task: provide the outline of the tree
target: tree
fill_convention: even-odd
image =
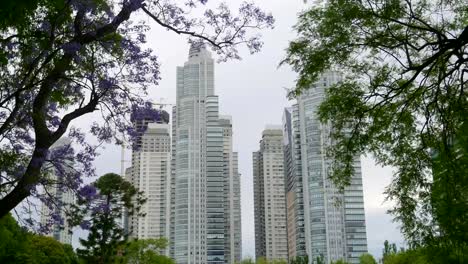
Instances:
[[[30,17],[37,6],[39,0],[26,0],[22,1],[7,1],[3,2],[0,11],[0,29],[4,29],[12,25],[23,25],[30,21]]]
[[[347,264],[349,263],[341,259],[339,260],[330,262],[332,263],[330,264]]]
[[[0,263],[15,263],[19,261],[18,252],[26,252],[27,245],[23,242],[26,240],[27,234],[17,223],[15,219],[10,215],[12,214],[8,214],[0,219]]]
[[[252,258],[248,257],[250,258],[243,259],[239,264],[255,264],[255,262]]]
[[[312,263],[315,264],[325,264],[325,260],[323,255],[321,253],[321,255],[316,257],[313,261]]]
[[[395,205],[390,212],[401,222],[402,231],[412,248],[427,245],[460,256],[467,251],[468,231],[468,154],[468,103],[466,90],[468,53],[468,5],[466,1],[420,0],[362,1],[330,0],[301,14],[296,29],[300,37],[290,43],[284,63],[289,63],[299,75],[295,89],[291,91],[292,97],[311,87],[321,74],[327,70],[340,69],[344,75],[344,80],[327,90],[327,97],[318,110],[322,122],[329,123],[333,128],[331,136],[334,143],[327,152],[333,161],[331,177],[340,189],[349,184],[354,169],[352,165],[355,156],[361,154],[371,154],[378,164],[395,168],[395,174],[392,182],[386,189],[387,199],[395,201]]]
[[[28,249],[27,247],[29,257],[28,258],[28,263],[49,264],[60,264],[65,263],[69,264],[73,263],[77,263],[77,258],[75,254],[69,245],[65,246],[53,238],[51,237],[36,235],[30,235],[28,242],[30,243]]]
[[[83,229],[89,229],[89,234],[87,239],[79,239],[84,248],[76,250],[80,257],[90,263],[114,263],[129,236],[119,222],[122,218],[124,208],[129,215],[138,214],[139,207],[145,202],[140,192],[128,182],[118,175],[113,173],[109,173],[102,176],[93,184],[85,187],[81,190],[83,198],[79,198],[72,220],[72,225],[80,224]]]
[[[252,29],[272,28],[274,19],[253,4],[243,3],[236,15],[223,3],[216,10],[206,6],[207,0],[165,1],[124,0],[119,2],[102,0],[75,0],[65,1],[39,0],[32,2],[32,14],[26,19],[17,21],[1,20],[6,24],[0,32],[0,159],[2,163],[0,167],[0,217],[5,215],[25,199],[31,196],[44,200],[56,201],[54,197],[41,196],[36,189],[48,184],[58,184],[70,190],[78,190],[83,183],[82,176],[95,176],[92,164],[97,146],[89,144],[82,130],[72,127],[72,123],[95,111],[102,116],[102,122],[93,124],[89,131],[101,142],[121,143],[123,139],[118,135],[125,134],[131,138],[136,136],[127,115],[138,108],[149,109],[143,98],[149,86],[156,85],[160,77],[157,57],[151,50],[143,47],[146,41],[147,24],[129,19],[137,13],[144,14],[165,29],[180,35],[190,37],[189,41],[195,45],[208,44],[224,59],[239,58],[237,44],[245,44],[252,53],[258,51],[263,46],[258,34],[251,35]],[[67,132],[76,147],[72,156],[76,165],[71,172],[62,174],[58,183],[44,181],[45,167],[64,164],[50,159],[61,155],[51,155],[50,147]]]
[[[377,264],[377,261],[375,259],[371,254],[367,253],[366,254],[362,254],[359,259],[360,262],[358,263],[363,264]]]
[[[268,260],[264,257],[260,257],[256,259],[256,264],[268,264]]]
[[[291,264],[307,264],[309,263],[308,258],[308,256],[298,256],[296,257],[291,260]]]
[[[382,262],[385,264],[418,264],[439,263],[447,263],[446,260],[439,261],[437,259],[429,261],[427,257],[427,253],[424,248],[419,248],[421,249],[411,250],[406,250],[395,253],[389,255],[383,256]]]
[[[77,257],[70,245],[64,245],[52,238],[35,234],[28,233],[25,229],[21,228],[11,214],[9,214],[0,219],[0,263],[37,263],[52,264],[56,263],[73,264],[78,263]]]
[[[158,239],[149,239],[133,240],[128,243],[124,248],[124,263],[132,264],[136,263],[147,264],[155,263],[166,264],[174,264],[175,262],[169,258],[163,255],[158,254],[160,251],[166,248],[168,243],[166,239],[162,238]]]

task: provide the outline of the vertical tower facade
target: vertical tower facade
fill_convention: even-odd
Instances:
[[[304,223],[304,210],[303,189],[302,176],[300,131],[299,120],[298,105],[296,104],[291,107],[285,109],[283,116],[283,136],[285,185],[287,210],[288,228],[288,255],[290,260],[307,255],[306,250]]]
[[[260,144],[260,150],[253,153],[254,194],[256,254],[257,258],[264,257],[268,260],[288,260],[288,248],[286,208],[285,185],[284,174],[283,133],[281,127],[268,126],[263,132]]]
[[[138,217],[138,229],[134,231],[137,237],[141,239],[150,238],[158,238],[163,237],[169,240],[170,236],[170,218],[168,218],[171,208],[170,204],[171,200],[170,198],[171,176],[170,171],[171,151],[170,128],[168,124],[149,123],[146,130],[141,139],[141,147],[136,154],[139,161],[139,167],[133,166],[134,173],[139,175],[138,179],[139,183],[139,190],[143,191],[147,200],[140,210],[145,215]],[[167,248],[165,254],[169,256],[169,248]]]
[[[231,205],[232,206],[230,209],[232,212],[231,216],[232,220],[231,222],[232,224],[231,234],[233,234],[231,239],[233,246],[234,250],[231,257],[231,263],[240,263],[242,256],[242,243],[241,204],[241,175],[238,169],[238,153],[233,151],[233,162],[232,189],[230,189]]]
[[[131,237],[140,239],[151,238],[163,238],[170,239],[170,227],[171,199],[171,142],[169,120],[169,113],[160,110],[158,115],[150,114],[139,114],[132,121],[138,134],[132,153],[132,166],[126,169],[125,174],[126,180],[132,183],[139,191],[143,191],[146,202],[142,205],[141,210],[142,216],[133,215],[124,217],[124,225]],[[170,256],[170,248],[167,248],[161,253],[167,256]],[[148,111],[158,112],[158,110],[152,109]]]
[[[230,233],[235,231],[235,227],[230,225],[234,216],[231,211],[236,197],[233,193],[237,165],[232,152],[232,125],[230,120],[219,116],[219,107],[218,98],[214,93],[214,60],[204,46],[193,44],[190,49],[188,61],[182,67],[177,67],[177,93],[176,106],[173,111],[174,115],[173,128],[173,161],[174,167],[172,177],[174,182],[173,245],[173,256],[178,264],[184,264],[213,263],[218,264],[233,263],[235,248],[234,238],[240,239]]]
[[[223,129],[223,156],[224,189],[225,226],[225,263],[236,263],[241,261],[241,232],[240,189],[240,175],[238,171],[238,153],[233,151],[232,137],[233,133],[231,116],[220,116],[220,124]]]
[[[361,171],[359,156],[355,157],[354,167],[355,171],[350,186],[346,187],[344,193],[339,191],[328,177],[332,161],[326,157],[326,148],[331,145],[330,133],[333,128],[328,124],[321,123],[317,115],[318,107],[325,97],[326,89],[341,80],[341,73],[331,71],[323,74],[315,84],[298,98],[298,104],[292,108],[297,110],[297,119],[293,110],[290,133],[294,139],[294,134],[299,133],[298,139],[287,142],[287,148],[300,155],[300,167],[289,166],[293,172],[296,168],[296,173],[288,171],[285,175],[287,179],[292,179],[296,176],[300,175],[297,179],[302,178],[302,188],[297,188],[294,196],[303,198],[303,213],[300,207],[291,214],[290,219],[295,221],[296,227],[302,224],[294,214],[304,214],[304,226],[306,253],[311,261],[318,258],[323,258],[326,263],[342,259],[352,263],[359,263],[359,256],[367,251],[367,246]],[[297,121],[299,130],[294,128]],[[297,159],[296,155],[292,155],[292,160]],[[297,141],[301,142],[296,145]]]

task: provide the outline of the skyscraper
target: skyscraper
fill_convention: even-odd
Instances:
[[[253,153],[254,202],[255,226],[255,238],[256,258],[264,257],[268,260],[288,260],[288,248],[286,207],[285,186],[284,175],[283,134],[280,126],[268,126],[263,132],[259,151]]]
[[[285,178],[288,227],[288,251],[290,259],[307,255],[306,250],[304,223],[304,207],[301,158],[301,143],[299,121],[299,113],[298,106],[296,103],[293,107],[286,108],[284,112],[283,119],[284,168]]]
[[[66,212],[75,201],[75,197],[72,191],[66,189],[61,186],[60,179],[65,177],[59,177],[59,174],[65,174],[72,170],[73,162],[70,160],[66,160],[67,165],[60,167],[61,172],[57,171],[57,169],[54,165],[49,171],[47,180],[54,184],[46,186],[44,192],[48,195],[55,198],[57,202],[54,205],[52,209],[45,204],[42,204],[41,209],[41,225],[46,226],[50,226],[50,232],[45,235],[50,236],[62,243],[71,244],[72,238],[72,230],[69,226],[66,220]],[[71,142],[69,138],[65,137],[61,137],[51,148],[51,153],[59,148],[65,148],[70,147]],[[58,219],[62,220],[63,224],[58,223]]]
[[[326,263],[342,259],[352,263],[359,263],[359,256],[367,251],[367,246],[360,158],[356,157],[353,165],[355,170],[350,186],[345,188],[344,193],[339,191],[328,177],[332,162],[326,155],[326,148],[331,145],[330,133],[333,128],[328,124],[321,123],[317,115],[318,107],[324,98],[326,89],[341,80],[341,73],[331,71],[323,74],[315,84],[298,98],[297,105],[293,106],[292,110],[286,110],[284,119],[285,141],[285,155],[289,156],[290,161],[286,163],[286,170],[285,177],[288,183],[288,213],[288,221],[292,222],[291,230],[295,230],[297,236],[304,232],[306,253],[311,261],[319,257],[323,257]],[[294,250],[298,256],[301,251],[302,241],[291,235],[289,239],[297,241]],[[289,188],[289,182],[292,187],[296,183],[296,187]]]
[[[170,235],[170,219],[166,216],[170,216],[170,194],[171,178],[170,171],[171,153],[170,128],[168,124],[149,123],[145,133],[142,136],[142,145],[136,154],[139,161],[139,167],[133,167],[133,173],[139,175],[139,191],[143,191],[144,195],[147,200],[142,206],[141,211],[145,216],[138,216],[138,228],[134,231],[137,238],[158,238],[163,237],[169,239]],[[168,248],[164,254],[169,255]]]
[[[227,257],[227,253],[233,252],[232,244],[227,242],[229,235],[226,230],[231,216],[230,210],[231,202],[227,200],[236,196],[231,196],[230,181],[226,177],[233,177],[235,164],[233,158],[230,127],[219,116],[218,98],[214,93],[214,60],[204,46],[199,44],[193,44],[190,49],[188,61],[182,67],[177,67],[177,93],[176,106],[173,111],[175,117],[173,123],[173,163],[175,167],[173,171],[174,188],[173,239],[173,253],[177,264],[183,264],[214,263],[218,264],[231,263],[231,259]]]
[[[233,152],[232,139],[232,121],[230,116],[220,116],[220,124],[223,128],[223,150],[224,184],[224,197],[225,219],[225,247],[226,263],[236,263],[241,261],[241,222],[240,199],[240,175],[238,171],[238,152]]]
[[[147,200],[141,207],[141,215],[136,215],[128,216],[126,225],[132,237],[141,239],[150,238],[163,238],[170,239],[170,224],[171,204],[171,149],[170,126],[168,125],[169,117],[166,111],[160,111],[160,115],[154,115],[147,112],[136,114],[132,121],[136,129],[139,134],[132,152],[132,166],[127,168],[125,177],[129,181],[140,191],[144,191],[144,196]],[[170,248],[167,248],[162,254],[169,255]],[[158,112],[158,110],[152,109],[148,110]]]

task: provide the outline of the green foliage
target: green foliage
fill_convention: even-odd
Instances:
[[[377,264],[377,262],[374,257],[370,254],[366,253],[366,254],[361,255],[359,259],[360,263],[361,264]]]
[[[335,261],[333,262],[332,260],[331,264],[349,264],[349,263],[345,261],[340,259],[340,260]]]
[[[35,235],[31,235],[28,241],[29,245],[28,251],[30,255],[29,257],[30,263],[45,264],[52,264],[73,263],[77,263],[77,260],[73,250],[70,251],[71,246],[66,247],[62,244],[53,238],[44,236]]]
[[[317,257],[313,260],[313,262],[311,263],[316,264],[325,264],[325,260],[323,256],[324,255],[321,255]]]
[[[427,253],[424,249],[420,249],[416,250],[413,250],[401,251],[397,253],[393,253],[386,255],[384,255],[382,260],[383,264],[420,264],[437,263],[439,262],[433,262],[428,260]],[[441,262],[439,263],[444,263],[445,262]]]
[[[385,241],[384,246],[382,260],[382,264],[423,264],[432,263],[436,264],[453,263],[468,263],[468,248],[464,248],[461,252],[456,252],[452,249],[447,249],[442,246],[436,246],[430,245],[422,247],[412,248],[406,250],[403,248],[397,249],[395,244]]]
[[[0,219],[0,263],[13,263],[18,262],[21,258],[18,252],[26,252],[27,244],[23,242],[26,241],[27,233],[21,229],[14,218],[9,214]]]
[[[255,261],[251,258],[246,258],[248,259],[244,259],[239,263],[237,264],[255,264]]]
[[[385,239],[384,244],[383,254],[382,255],[384,259],[387,256],[397,254],[397,248],[395,243],[390,244],[387,239],[386,241]]]
[[[149,264],[153,263],[168,264],[174,264],[175,262],[169,258],[160,254],[159,255],[160,251],[166,248],[168,243],[164,237],[159,239],[150,239],[134,240],[129,242],[124,248],[124,252],[123,263],[132,264]]]
[[[287,264],[287,261],[285,260],[280,259],[270,260],[266,259],[268,258],[262,257],[258,257],[255,263],[258,264]],[[249,259],[248,261],[253,261]],[[246,262],[249,263],[251,262]]]
[[[9,214],[0,219],[0,263],[18,263],[51,264],[73,264],[78,263],[77,257],[70,245],[64,245],[50,237],[42,236],[29,233],[21,228],[13,217]]]
[[[341,190],[349,183],[354,170],[353,165],[355,156],[362,153],[371,154],[378,164],[395,168],[395,174],[392,182],[386,189],[387,198],[396,202],[391,212],[401,224],[403,233],[412,248],[430,247],[432,252],[446,252],[442,255],[462,257],[468,245],[468,153],[468,105],[466,85],[468,76],[466,66],[468,62],[468,3],[464,1],[405,1],[401,0],[381,1],[376,0],[364,1],[330,0],[301,14],[296,27],[299,37],[290,44],[286,59],[281,63],[289,63],[299,74],[296,89],[290,92],[293,97],[310,88],[322,73],[339,68],[344,74],[344,80],[327,90],[327,99],[319,107],[319,115],[322,121],[330,124],[333,128],[331,135],[334,145],[329,148],[328,153],[333,160],[331,178]]]
[[[129,214],[138,213],[140,207],[145,201],[142,197],[142,193],[140,192],[127,181],[117,174],[109,173],[102,176],[93,184],[98,191],[99,197],[91,203],[86,200],[79,200],[78,205],[75,209],[75,214],[73,218],[74,224],[81,222],[86,222],[90,223],[88,239],[79,239],[84,248],[76,250],[80,257],[87,262],[92,263],[111,263],[120,258],[121,252],[125,245],[128,235],[118,222],[122,217],[124,208]],[[143,246],[140,244],[136,244],[132,247]],[[147,242],[137,242],[141,244]]]
[[[300,256],[296,257],[291,260],[291,264],[307,264],[309,263],[308,258],[308,256]]]
[[[29,17],[37,6],[39,0],[24,0],[22,1],[2,1],[0,9],[0,29],[4,29],[12,25],[19,26],[29,21]]]

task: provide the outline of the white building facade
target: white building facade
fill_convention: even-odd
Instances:
[[[203,45],[192,45],[189,52],[189,60],[182,66],[177,68],[177,93],[176,106],[173,110],[173,159],[172,163],[175,167],[172,173],[174,202],[172,218],[173,224],[173,238],[172,253],[177,264],[184,264],[213,263],[217,264],[232,263],[231,253],[236,251],[230,246],[235,244],[226,241],[237,238],[227,233],[227,224],[231,222],[231,203],[229,199],[233,198],[230,179],[235,174],[234,168],[238,166],[234,162],[232,148],[232,139],[225,127],[226,122],[220,120],[218,98],[214,93],[214,60]]]
[[[287,217],[284,174],[283,135],[281,127],[269,126],[263,131],[260,143],[260,150],[253,153],[254,202],[255,226],[255,242],[256,258],[263,257],[270,261],[275,260],[288,260]]]
[[[133,215],[127,216],[124,220],[125,226],[130,236],[137,239],[160,238],[170,239],[170,227],[171,201],[171,129],[168,123],[169,119],[167,112],[161,111],[159,118],[141,116],[141,118],[133,121],[135,127],[140,134],[135,142],[136,146],[132,152],[132,166],[126,169],[125,176],[126,180],[132,183],[139,191],[143,191],[144,198],[146,198],[146,202],[141,206],[139,215]],[[170,254],[170,248],[168,247],[160,253],[169,256]]]

